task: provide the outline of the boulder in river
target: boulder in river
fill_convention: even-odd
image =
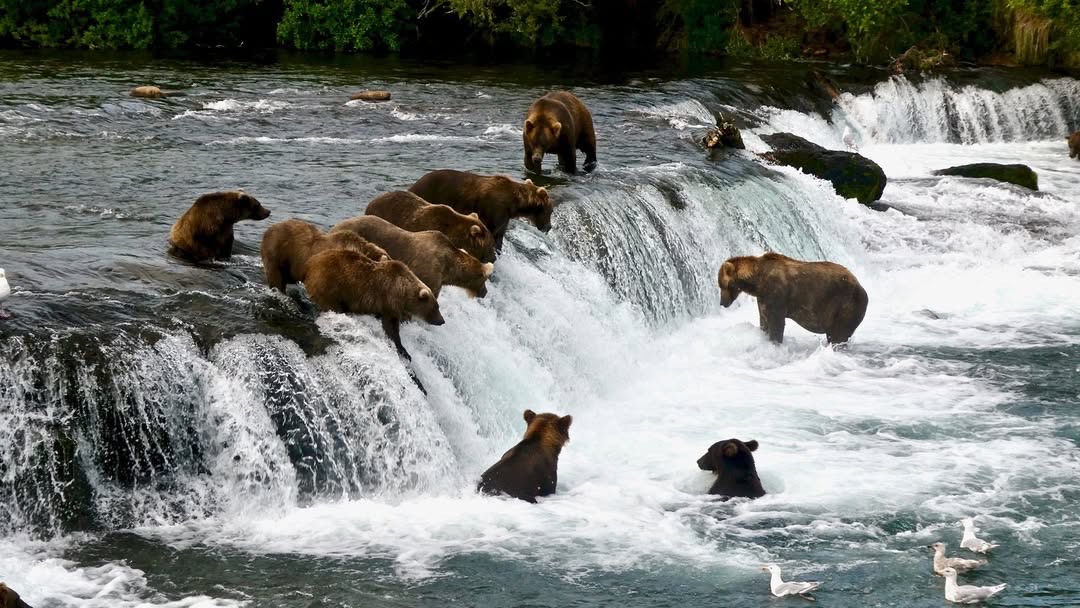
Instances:
[[[350,100],[359,100],[371,102],[388,101],[391,99],[391,94],[389,91],[381,90],[366,90],[355,93],[350,96]]]
[[[137,86],[130,90],[130,95],[135,97],[152,98],[156,99],[165,97],[166,93],[162,91],[159,87],[150,85],[146,85],[142,86]]]
[[[1038,190],[1037,175],[1028,165],[1018,164],[978,163],[958,166],[932,172],[935,175],[956,176],[972,178],[986,178],[1021,186],[1033,190]]]
[[[853,152],[829,150],[795,135],[788,133],[778,133],[762,136],[762,140],[775,149],[764,156],[777,163],[798,168],[803,172],[831,182],[837,193],[845,198],[854,198],[864,205],[880,199],[888,180],[881,167],[870,159]]]

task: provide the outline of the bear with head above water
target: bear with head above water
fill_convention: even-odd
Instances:
[[[355,234],[347,232],[325,234],[313,224],[297,219],[291,219],[271,225],[264,234],[261,246],[261,255],[267,283],[272,288],[285,292],[287,285],[305,281],[308,260],[317,253],[331,249],[348,249],[356,251],[375,261],[384,261],[391,258],[386,251]]]
[[[231,258],[234,240],[234,224],[243,220],[263,220],[272,213],[262,206],[258,200],[241,190],[209,193],[200,196],[171,228],[169,239],[169,254],[195,263],[216,260],[227,260]]]
[[[529,409],[523,413],[527,426],[523,439],[503,455],[501,459],[482,474],[478,490],[487,494],[505,494],[535,504],[537,497],[556,493],[558,459],[562,448],[569,440],[568,431],[573,419],[569,415],[561,417],[551,413],[537,414]]]
[[[790,318],[810,332],[826,334],[829,344],[846,343],[864,318],[868,302],[868,296],[853,274],[842,266],[829,262],[804,262],[771,252],[758,257],[746,256],[729,258],[722,264],[718,276],[722,306],[727,307],[743,292],[757,298],[761,328],[775,344],[782,343],[786,319]]]
[[[310,298],[320,309],[342,313],[372,315],[380,318],[384,330],[402,357],[411,359],[400,340],[400,322],[416,317],[432,325],[442,325],[444,321],[437,300],[431,290],[418,279],[403,262],[392,260],[376,262],[359,252],[346,249],[329,249],[313,255],[308,261],[304,284]]]
[[[402,191],[393,191],[379,196],[369,202],[364,214],[377,216],[403,229],[415,232],[430,230],[436,230],[446,235],[456,248],[462,249],[482,262],[495,262],[494,238],[475,212],[467,215],[459,213],[447,205],[433,204],[410,192]]]
[[[581,150],[586,156],[583,169],[587,172],[595,168],[597,161],[596,140],[591,113],[582,101],[574,95],[565,91],[556,91],[543,96],[530,106],[523,128],[523,140],[525,156],[524,165],[530,171],[541,174],[543,158],[546,153],[556,153],[562,170],[572,174],[576,172],[576,151]]]
[[[410,187],[409,191],[431,203],[447,205],[464,214],[476,213],[494,237],[496,250],[501,251],[504,237],[512,218],[526,219],[543,232],[549,231],[551,226],[552,204],[545,188],[535,186],[530,179],[520,183],[503,175],[485,176],[456,170],[442,169],[427,173]]]
[[[756,498],[766,495],[758,476],[752,452],[758,448],[758,442],[754,440],[744,442],[733,438],[714,443],[703,456],[698,459],[697,463],[700,469],[716,473],[716,479],[709,490],[709,494],[730,497],[741,497]]]

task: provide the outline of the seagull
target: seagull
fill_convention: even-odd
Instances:
[[[963,538],[961,542],[960,546],[971,551],[985,554],[992,549],[999,545],[990,543],[975,537],[975,531],[974,520],[970,517],[962,520],[962,524],[964,528]]]
[[[0,267],[0,320],[10,318],[11,314],[3,309],[3,302],[11,295],[11,290],[6,278],[5,271]]]
[[[813,602],[813,598],[805,595],[819,587],[823,583],[819,582],[784,582],[781,578],[781,571],[779,567],[773,564],[762,567],[762,571],[767,571],[771,573],[770,587],[773,595],[777,597],[781,597],[791,595],[797,595]]]
[[[952,568],[959,572],[976,568],[987,563],[985,560],[973,560],[961,558],[950,558],[945,556],[946,545],[941,542],[936,542],[928,547],[935,549],[933,561],[933,570],[935,574],[942,575],[945,568]]]
[[[952,602],[969,604],[981,602],[998,593],[1006,587],[1005,583],[997,585],[984,587],[967,585],[958,585],[956,581],[957,573],[955,569],[950,567],[944,569],[945,583],[945,599]]]

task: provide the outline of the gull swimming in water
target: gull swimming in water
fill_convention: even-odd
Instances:
[[[970,604],[980,602],[1000,592],[1006,587],[1005,583],[997,585],[984,587],[967,585],[958,585],[956,581],[957,573],[954,568],[945,568],[944,573],[945,579],[945,599],[952,602]]]
[[[791,595],[797,595],[806,599],[813,601],[813,598],[805,595],[819,587],[823,583],[819,582],[784,582],[781,577],[781,571],[779,567],[773,564],[762,567],[762,571],[767,571],[771,573],[770,587],[773,595],[777,597],[781,597]]]
[[[0,267],[0,319],[7,319],[12,315],[3,308],[3,302],[11,295],[11,290],[6,278],[5,271]]]
[[[992,549],[997,547],[997,544],[993,544],[978,538],[975,535],[976,530],[973,519],[969,517],[962,520],[962,524],[964,528],[963,537],[960,546],[971,551],[985,554]]]
[[[929,546],[934,549],[933,566],[934,574],[943,575],[946,568],[952,568],[959,572],[976,568],[987,563],[985,560],[975,560],[945,556],[946,546],[943,542],[936,542]]]

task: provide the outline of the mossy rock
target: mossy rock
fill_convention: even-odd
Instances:
[[[829,181],[840,196],[857,200],[866,206],[880,198],[888,181],[883,170],[878,164],[863,156],[852,152],[829,150],[788,132],[761,136],[763,140],[775,149],[765,156],[777,163],[794,167],[804,172]]]
[[[952,167],[932,172],[934,175],[955,176],[974,178],[985,178],[1013,184],[1037,191],[1038,190],[1037,175],[1030,167],[1020,164],[977,163]]]

